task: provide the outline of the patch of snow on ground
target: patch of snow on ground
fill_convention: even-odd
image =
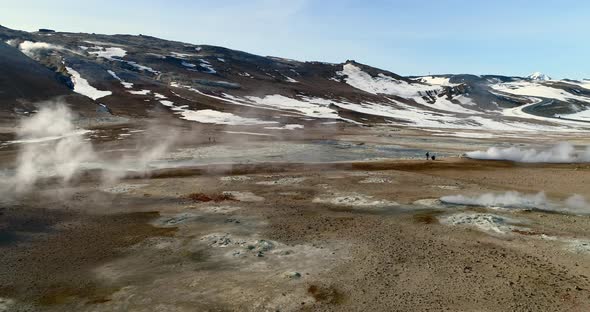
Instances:
[[[268,122],[253,118],[248,118],[242,117],[229,113],[225,112],[221,112],[209,109],[202,110],[198,110],[194,111],[185,109],[180,112],[183,119],[204,123],[220,124],[229,125],[254,125],[274,123],[275,122]]]
[[[187,62],[183,61],[182,60],[181,65],[182,65],[186,67],[193,68],[197,66],[197,65]]]
[[[392,77],[380,74],[376,77],[373,77],[358,67],[352,64],[345,64],[342,71],[337,72],[338,76],[346,77],[345,79],[346,83],[357,89],[374,94],[385,94],[396,95],[408,98],[416,97],[420,91],[424,92],[432,89],[431,86],[416,84],[410,84],[405,81],[396,79]]]
[[[186,107],[188,106],[175,106],[173,101],[165,100],[160,100],[161,104],[170,108],[177,114],[181,115],[182,119],[204,123],[231,125],[249,125],[272,124],[277,122],[269,122],[251,118],[241,117],[230,113],[217,111],[209,109],[199,110],[191,110]]]
[[[451,86],[458,85],[456,84],[451,84],[450,82],[450,78],[446,77],[434,76],[425,76],[417,78],[414,80],[432,85]]]
[[[546,84],[521,80],[518,81],[491,85],[491,88],[497,91],[515,95],[528,96],[553,99],[566,102],[569,100],[575,100],[590,103],[590,98],[572,94],[562,89],[554,88],[547,84]]]
[[[217,72],[213,67],[207,60],[203,59],[199,59],[201,63],[198,65],[203,68],[204,68],[206,73],[212,74],[216,74]]]
[[[90,54],[107,59],[111,60],[115,60],[115,58],[123,58],[126,54],[127,53],[124,49],[117,47],[110,47],[106,48],[98,46],[96,46],[92,49],[97,49],[94,51],[87,52]]]
[[[170,52],[171,55],[177,58],[183,59],[184,58],[188,58],[196,55],[192,54],[182,53],[174,52]]]
[[[585,89],[586,89],[590,90],[590,79],[584,79],[579,81],[569,80],[561,80],[562,83],[565,83],[579,86]]]
[[[281,127],[266,127],[263,129],[276,130],[288,130],[303,129],[304,127],[304,125],[294,124],[287,124]]]
[[[133,83],[126,82],[119,77],[115,72],[111,70],[107,70],[107,71],[111,76],[119,81],[124,87],[125,88],[129,89],[133,87]]]
[[[147,95],[152,92],[151,91],[146,89],[137,91],[132,90],[128,91],[130,93],[134,95]]]
[[[590,109],[589,109],[578,112],[569,114],[556,114],[555,117],[571,119],[585,121],[590,121]]]
[[[70,67],[66,67],[67,72],[73,76],[71,78],[74,85],[74,92],[84,95],[94,100],[113,94],[111,91],[105,91],[99,90],[91,86],[86,79],[82,78],[79,73]]]
[[[332,102],[327,99],[303,97],[299,99],[290,98],[277,94],[275,95],[268,95],[262,98],[253,96],[247,96],[246,98],[251,101],[260,105],[276,108],[287,110],[292,110],[300,112],[307,116],[315,118],[340,119],[340,117],[336,111],[328,107]]]
[[[297,83],[300,82],[290,77],[286,76],[283,77],[285,77],[287,82],[293,83]]]
[[[149,72],[153,74],[160,74],[160,72],[150,67],[139,64],[137,62],[131,61],[125,61],[126,63],[135,68],[141,71],[145,71]]]
[[[531,98],[534,100],[533,103],[520,106],[512,108],[507,108],[502,111],[502,115],[510,117],[514,117],[531,119],[538,120],[555,124],[570,126],[588,128],[589,124],[585,122],[563,119],[565,118],[552,118],[534,115],[524,112],[524,110],[531,106],[539,104],[543,99]],[[546,131],[556,131],[556,127],[546,127]],[[561,131],[571,132],[571,128],[561,127]],[[576,119],[572,117],[571,119]]]

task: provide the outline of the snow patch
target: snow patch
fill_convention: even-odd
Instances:
[[[145,90],[133,91],[134,90],[127,91],[130,93],[134,95],[147,95],[152,92],[149,90],[143,89]]]
[[[272,136],[271,134],[259,133],[253,132],[235,131],[223,131],[224,133],[233,134],[245,135],[262,136]]]
[[[182,60],[181,65],[182,65],[186,67],[193,68],[197,66],[197,65],[187,62],[183,61]]]
[[[552,80],[551,79],[551,77],[540,72],[535,72],[526,77],[531,80],[544,81]]]
[[[92,48],[96,50],[95,51],[91,51],[87,53],[103,58],[110,60],[117,60],[114,58],[123,58],[127,53],[124,49],[117,47],[110,47],[106,48],[98,46],[96,46]]]
[[[170,52],[170,54],[174,57],[182,59],[185,58],[189,58],[195,56],[194,54],[181,53],[177,52]]]
[[[277,122],[269,122],[251,118],[241,117],[230,113],[217,111],[209,109],[199,110],[191,110],[186,107],[188,106],[175,106],[173,101],[165,100],[159,100],[161,104],[170,108],[177,114],[181,115],[182,119],[204,123],[230,125],[250,125],[271,124]]]
[[[288,130],[303,129],[304,127],[304,125],[294,124],[287,124],[281,127],[266,127],[263,129],[276,130]]]
[[[204,68],[206,73],[212,74],[216,74],[217,72],[214,68],[207,60],[203,59],[199,59],[201,63],[198,65],[203,68]]]
[[[107,70],[107,71],[111,76],[119,81],[124,87],[125,88],[129,89],[133,87],[133,83],[127,82],[121,79],[115,72],[111,70]]]
[[[331,101],[320,98],[302,97],[299,99],[290,98],[277,94],[275,95],[268,95],[262,98],[253,96],[246,96],[247,99],[257,104],[269,107],[300,112],[306,116],[315,118],[340,119],[338,112],[328,107],[333,102]]]
[[[111,91],[105,91],[99,90],[90,85],[87,80],[81,77],[79,73],[70,67],[66,67],[67,72],[71,74],[71,79],[74,86],[74,92],[84,95],[94,100],[113,94]]]
[[[414,79],[417,81],[425,83],[432,85],[447,86],[454,86],[458,84],[451,84],[450,82],[450,78],[446,77],[436,76],[423,76],[425,77],[421,77]]]

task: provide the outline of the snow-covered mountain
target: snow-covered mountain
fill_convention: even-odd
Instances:
[[[60,97],[69,103],[80,116],[104,122],[118,118],[146,118],[173,117],[187,122],[239,126],[261,125],[272,129],[300,129],[307,125],[330,123],[347,123],[359,125],[385,124],[426,128],[464,129],[516,131],[568,131],[585,128],[590,120],[590,84],[586,81],[565,80],[555,81],[542,74],[522,78],[491,75],[439,75],[419,77],[405,77],[350,60],[339,64],[299,61],[275,57],[265,57],[220,47],[169,41],[147,36],[111,35],[53,32],[23,32],[0,27],[0,82],[0,116],[7,122],[34,111],[41,101]]]
[[[538,81],[545,81],[552,80],[550,79],[552,78],[547,75],[540,72],[535,72],[526,77],[529,78],[527,79]]]

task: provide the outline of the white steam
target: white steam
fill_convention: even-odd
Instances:
[[[534,163],[569,163],[590,162],[590,146],[583,151],[579,151],[571,144],[566,142],[562,142],[546,150],[526,149],[522,149],[515,147],[504,148],[492,147],[485,151],[476,151],[466,153],[467,157],[474,159],[491,160],[505,160],[517,162]]]
[[[42,42],[23,41],[25,42],[20,43],[18,47],[24,54],[30,57],[34,56],[35,53],[40,50],[62,50],[65,48],[64,47],[48,43]]]
[[[499,208],[532,209],[547,211],[566,212],[576,214],[590,214],[590,205],[583,196],[575,194],[571,196],[562,202],[551,201],[547,197],[544,192],[533,194],[524,194],[514,191],[510,191],[505,193],[487,193],[476,196],[453,195],[441,197],[440,200],[445,203],[459,205],[477,206]]]
[[[20,194],[34,190],[36,183],[42,180],[50,178],[55,180],[63,186],[68,186],[85,169],[99,167],[102,171],[102,182],[111,184],[116,182],[130,170],[145,172],[148,168],[149,163],[163,156],[174,142],[171,138],[173,134],[165,132],[161,128],[151,127],[146,133],[158,132],[159,136],[138,141],[134,155],[121,155],[115,160],[108,160],[96,152],[91,143],[82,135],[92,131],[76,128],[73,122],[73,114],[67,106],[57,103],[44,103],[39,111],[34,116],[21,120],[17,132],[17,139],[11,143],[20,143],[14,174],[5,175],[0,183],[2,193],[7,194],[15,193]]]
[[[72,123],[72,113],[65,105],[52,105],[41,108],[33,117],[21,120],[17,134],[18,138],[17,142],[23,143],[19,151],[15,173],[12,183],[16,192],[28,191],[40,178],[55,177],[65,184],[69,183],[79,170],[82,163],[95,160],[96,156],[90,143],[84,140],[80,134],[85,133],[76,129]]]

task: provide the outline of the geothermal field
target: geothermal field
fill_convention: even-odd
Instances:
[[[169,124],[138,124],[82,130],[69,123],[70,111],[62,107],[41,111],[18,126],[24,138],[7,141],[0,151],[6,168],[2,196],[0,244],[1,308],[7,311],[147,311],[189,311],[439,310],[442,306],[454,311],[587,310],[589,306],[590,205],[586,202],[590,165],[583,162],[588,152],[564,143],[555,147],[544,143],[546,137],[514,138],[473,138],[438,136],[416,129],[384,127],[316,126],[296,136],[273,131],[264,136],[247,134],[255,130],[229,132],[225,127]],[[580,144],[590,143],[575,135],[561,139]],[[425,160],[425,152],[437,155],[435,160]],[[513,161],[482,159],[502,157]]]
[[[487,75],[445,75],[405,77],[352,61],[336,64],[265,57],[219,47],[181,43],[148,36],[82,34],[50,31],[26,32],[0,27],[0,311],[590,311],[590,82],[586,80],[555,80],[541,74],[522,77]]]

